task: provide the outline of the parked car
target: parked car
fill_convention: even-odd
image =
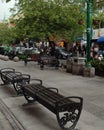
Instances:
[[[55,53],[56,58],[61,59],[67,59],[69,55],[70,57],[72,55],[72,53],[69,53],[69,52],[64,49],[66,48],[60,47],[56,47],[55,50],[54,55]]]

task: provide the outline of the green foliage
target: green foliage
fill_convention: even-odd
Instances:
[[[91,64],[94,68],[95,66],[95,70],[102,71],[104,72],[104,61],[102,60],[103,61],[97,60],[93,60],[92,59]]]
[[[82,36],[83,32],[86,28],[86,11],[80,11],[81,9],[86,10],[86,0],[74,0],[73,4],[72,4],[67,0],[43,0],[18,0],[18,2],[16,2],[15,8],[10,10],[15,11],[16,9],[16,12],[15,17],[13,14],[13,19],[15,20],[16,26],[16,31],[15,33],[18,38],[30,37],[33,38],[43,39],[47,36],[56,34],[58,38],[62,38],[69,39],[70,42],[74,41],[76,38]],[[100,8],[101,9],[104,5],[104,4],[103,0],[100,0],[98,4],[97,0],[93,0],[92,3],[92,15],[93,15],[92,19],[96,19],[96,17],[102,19],[104,19],[103,14],[96,15],[96,13],[94,14],[93,12],[98,9]],[[83,19],[84,24],[79,26],[78,21],[81,19]],[[11,0],[5,0],[8,2]]]
[[[6,2],[12,1],[10,0],[6,0]]]
[[[21,0],[17,5],[18,11],[17,16],[20,17],[16,19],[16,29],[19,37],[30,37],[45,38],[45,37],[50,35],[51,34],[55,34],[59,37],[63,38],[68,39],[71,41],[72,41],[77,38],[76,37],[80,36],[85,28],[85,26],[81,25],[78,24],[78,20],[83,17],[82,16],[81,14],[80,16],[79,5],[71,5],[66,2],[61,3],[57,0],[55,0],[55,2],[51,0],[49,0],[46,2],[43,0]],[[85,15],[84,13],[83,21],[85,21]]]
[[[7,23],[0,23],[0,43],[3,44],[9,44],[13,43],[14,39],[15,39],[15,35],[14,30],[13,28],[9,28]]]
[[[104,1],[102,0],[92,0],[92,5],[94,10],[98,9],[96,10],[100,9],[99,10],[103,9],[104,5]]]

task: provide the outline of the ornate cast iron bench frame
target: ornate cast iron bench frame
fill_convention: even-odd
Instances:
[[[48,109],[55,114],[56,114],[57,120],[62,130],[74,130],[75,127],[78,121],[82,110],[83,103],[83,99],[84,98],[75,96],[67,97],[62,96],[64,95],[59,94],[58,89],[56,88],[48,88],[42,85],[42,81],[38,79],[39,83],[31,83],[31,81],[30,80],[30,84],[26,84],[22,86],[22,91],[24,96],[28,102],[28,103],[31,102],[37,101],[38,102],[44,106]]]
[[[11,83],[12,84],[14,88],[17,93],[18,94],[22,94],[21,84],[25,84],[30,82],[30,75],[26,74],[22,74],[21,72],[16,72],[15,69],[11,68],[4,68],[0,70],[1,81],[2,80],[3,81],[3,85],[10,84]]]

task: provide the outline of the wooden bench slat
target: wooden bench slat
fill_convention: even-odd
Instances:
[[[59,99],[62,99],[63,97],[63,96],[47,88],[44,87],[44,86],[39,86],[39,85],[36,85],[33,87],[33,86],[30,86],[28,85],[28,87],[26,86],[25,89],[27,89],[28,91],[31,91],[35,95],[37,94],[37,96],[41,96],[42,97],[43,96],[43,98],[46,98],[48,102],[51,102],[55,104]],[[69,103],[70,102],[71,103],[72,101],[68,99],[67,100],[62,100],[62,101],[60,101],[60,104],[65,104],[65,103]],[[41,90],[42,88],[44,88],[42,91],[39,91],[39,90]],[[38,91],[39,91],[39,92]]]
[[[29,85],[28,90],[30,90],[30,88],[35,95],[36,93],[39,94],[37,93],[41,94],[41,90],[43,90],[42,92],[43,94],[48,96],[49,97],[54,99],[55,101],[57,97],[58,98],[58,96],[56,94],[56,92],[52,91],[48,88],[46,88],[43,86],[40,87],[36,85],[35,87],[31,86],[31,88]],[[27,89],[27,85],[26,88],[24,89]],[[43,88],[44,89],[42,89],[42,88]]]
[[[14,77],[16,80],[16,76],[18,80],[19,76],[22,76],[22,74],[18,72],[13,73],[15,72],[5,73],[7,72],[4,73],[3,71],[2,76],[4,76],[9,79],[12,80],[13,80]]]
[[[47,98],[48,96],[47,97],[43,94],[42,93],[38,94],[39,93],[35,94],[37,93],[32,91],[34,90],[27,88],[25,90],[26,92],[30,92],[33,96],[34,95],[33,97],[37,98],[38,97],[43,97],[43,99],[47,99],[47,103],[48,101],[51,105],[52,104],[53,107],[54,105],[55,103],[53,102],[56,102],[54,100]],[[54,103],[54,104],[53,104],[53,103]]]

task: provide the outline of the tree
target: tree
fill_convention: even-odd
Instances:
[[[86,8],[86,1],[78,0],[74,0],[73,4],[69,4],[71,3],[67,1],[69,0],[46,0],[48,1],[42,0],[36,0],[38,1],[32,0],[18,0],[18,2],[16,5],[18,11],[16,14],[17,18],[18,17],[15,22],[16,22],[16,31],[18,36],[21,37],[31,37],[44,38],[47,36],[55,34],[56,35],[59,37],[65,38],[70,40],[71,41],[72,41],[77,37],[82,35],[83,31],[86,27],[85,25],[86,19],[86,14],[83,10],[82,12],[80,11],[81,7],[84,9]],[[93,9],[95,9],[97,1],[98,0],[93,0]],[[78,22],[81,18],[84,22],[84,24],[83,25],[79,25]],[[99,5],[101,5],[100,3]]]
[[[14,28],[9,28],[8,23],[3,22],[5,23],[0,23],[0,43],[3,44],[10,44],[14,42],[15,38],[16,37],[14,32]]]
[[[15,17],[19,17],[15,20],[16,24],[16,28],[18,33],[20,37],[33,37],[44,38],[46,37],[54,34],[58,36],[56,37],[68,39],[71,41],[75,39],[75,37],[80,36],[82,33],[84,28],[83,24],[81,27],[78,23],[79,19],[82,18],[85,20],[85,15],[84,13],[80,14],[79,7],[79,5],[77,4],[70,5],[67,1],[65,3],[65,1],[60,3],[58,0],[53,1],[51,0],[47,0],[47,2],[46,2],[43,0],[36,0],[38,1],[32,0],[22,0],[18,2],[17,7],[18,11]]]

